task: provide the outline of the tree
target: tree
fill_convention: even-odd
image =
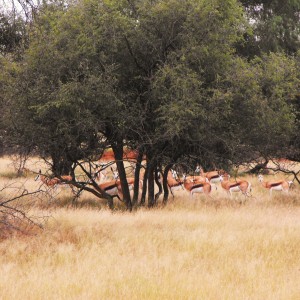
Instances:
[[[267,129],[272,133],[291,132],[294,122],[292,111],[284,96],[292,90],[294,74],[286,78],[289,69],[282,67],[286,61],[292,67],[292,61],[279,56],[270,56],[248,62],[238,57],[235,50],[245,31],[245,21],[242,8],[236,0],[213,0],[183,1],[175,0],[153,1],[101,1],[89,0],[76,2],[65,6],[58,2],[43,4],[37,12],[30,34],[30,44],[23,61],[19,63],[6,96],[9,101],[10,112],[6,115],[5,124],[11,142],[36,151],[44,157],[51,157],[53,173],[57,176],[66,173],[74,174],[75,167],[80,166],[88,178],[88,182],[72,182],[79,188],[85,188],[101,197],[106,195],[94,182],[89,169],[85,169],[82,161],[92,162],[107,146],[113,147],[127,209],[132,210],[132,203],[128,188],[123,160],[124,145],[138,150],[148,158],[145,181],[148,185],[148,206],[155,206],[157,198],[154,194],[154,182],[158,169],[164,169],[164,186],[166,190],[166,173],[173,164],[194,161],[210,167],[215,163],[226,166],[238,158],[237,153],[246,153],[246,149],[251,149],[250,156],[263,148],[258,132],[250,130],[252,122],[260,122],[259,131]],[[276,77],[272,65],[272,59],[282,71],[282,76]],[[263,115],[257,107],[267,108],[270,115]],[[265,78],[264,68],[273,71]],[[276,110],[279,105],[283,112],[283,122],[281,113]]]
[[[0,12],[0,55],[3,56],[10,54],[10,55],[14,55],[15,58],[19,58],[22,53],[27,42],[27,38],[25,30],[25,24],[22,18],[15,18],[11,15],[2,13]]]
[[[25,23],[22,18],[16,17],[13,13],[5,12],[1,8],[0,13],[0,103],[3,113],[6,108],[6,101],[4,98],[6,91],[6,85],[10,84],[9,73],[14,69],[13,62],[21,59],[22,55],[27,44],[27,37],[25,27]],[[4,152],[5,145],[4,136],[5,130],[2,118],[2,115],[0,118],[0,153]]]
[[[300,25],[299,17],[300,9],[300,0],[287,0],[283,2],[280,0],[240,0],[244,7],[253,31],[253,35],[246,32],[246,42],[242,48],[244,53],[248,56],[259,55],[265,53],[282,51],[288,54],[294,54],[298,51],[300,40],[299,41]]]

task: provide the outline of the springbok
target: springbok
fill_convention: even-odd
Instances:
[[[98,183],[99,188],[108,194],[113,198],[116,197],[121,201],[123,201],[123,195],[121,186],[120,182],[116,180],[112,180],[112,181],[107,182],[99,184]]]
[[[139,155],[139,151],[137,150],[132,150],[128,148],[125,147],[123,150],[123,160],[126,161],[135,161],[137,160]],[[115,156],[113,151],[112,148],[108,148],[106,149],[105,149],[102,155],[99,159],[99,162],[102,163],[112,162],[115,161]],[[142,160],[145,160],[146,158],[145,154],[144,156],[143,154]]]
[[[98,185],[101,190],[108,194],[113,198],[116,197],[121,201],[123,201],[123,194],[121,186],[120,180],[118,180],[118,175],[117,171],[114,171],[111,166],[111,168],[113,177],[113,180],[105,181],[108,178],[106,169],[102,170],[99,171],[94,174],[94,180],[100,182]]]
[[[172,169],[168,172],[167,179],[167,183],[170,191],[174,199],[174,191],[183,190],[183,182],[179,179],[176,171]]]
[[[101,165],[95,164],[96,165],[95,170],[95,172],[93,178],[98,184],[102,183],[107,181],[108,177],[107,174],[108,176],[107,168],[105,168],[105,164],[99,164]]]
[[[217,170],[211,171],[204,173],[203,169],[201,167],[199,170],[201,176],[207,178],[210,184],[215,184],[222,181],[221,177],[223,175],[227,175],[227,173],[223,170]]]
[[[212,188],[210,183],[206,181],[199,183],[192,182],[194,181],[190,179],[187,179],[186,175],[184,173],[183,180],[184,188],[190,193],[190,197],[192,198],[194,193],[202,193],[206,195],[207,196],[211,197],[210,195]]]
[[[263,177],[264,176],[260,174],[258,177],[259,182],[263,185],[262,186],[268,189],[269,189],[270,196],[272,196],[272,192],[273,190],[282,191],[288,194],[290,186],[294,183],[293,182],[284,180],[272,181],[265,182]]]
[[[230,182],[229,179],[230,176],[228,175],[220,175],[221,183],[222,188],[226,190],[229,195],[232,196],[232,192],[240,192],[244,195],[248,197],[251,190],[251,183],[245,180],[237,180],[233,182]]]
[[[188,181],[193,181],[191,182],[198,183],[209,182],[207,178],[202,176],[191,175],[187,176],[185,174],[185,179]]]
[[[59,177],[61,178],[56,177],[52,178],[50,178],[44,175],[43,176],[40,169],[39,172],[37,176],[36,175],[35,180],[36,182],[39,178],[40,179],[42,183],[51,188],[54,188],[58,186],[56,185],[61,185],[68,184],[68,181],[72,181],[72,176],[68,175],[63,175]]]
[[[128,186],[130,191],[134,189],[134,185],[135,179],[134,177],[129,177],[125,178],[127,179]],[[119,176],[119,174],[117,170],[112,168],[111,166],[112,175],[113,173],[113,178],[119,183],[120,183]],[[139,189],[142,189],[143,187],[143,180],[141,179],[139,179]]]

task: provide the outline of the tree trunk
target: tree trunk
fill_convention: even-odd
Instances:
[[[137,159],[137,161],[134,176],[134,192],[132,202],[133,206],[135,206],[138,200],[139,193],[140,181],[140,172],[142,159],[143,157],[143,153],[140,148],[139,153]]]
[[[147,165],[144,176],[143,183],[142,194],[141,198],[140,205],[145,205],[146,193],[147,193],[148,177],[149,168],[148,165],[148,159],[147,161]]]
[[[65,175],[69,175],[72,171],[72,161],[69,160],[65,157],[61,157],[61,156],[54,153],[51,154],[52,164],[52,171],[55,176]]]
[[[148,207],[153,207],[155,205],[154,190],[154,167],[152,162],[149,167],[148,176]]]
[[[108,194],[104,195],[104,196],[107,201],[109,207],[112,211],[114,208],[113,197]]]
[[[166,166],[164,170],[163,177],[163,187],[164,193],[163,200],[163,204],[167,204],[168,199],[169,195],[169,189],[167,181],[168,173],[171,169],[173,165],[174,164],[170,164]]]
[[[163,189],[160,181],[159,178],[158,174],[159,172],[158,168],[156,168],[155,171],[155,181],[157,185],[159,190],[155,195],[155,205],[156,205],[160,195],[162,194]]]
[[[123,195],[123,201],[125,202],[126,206],[129,211],[132,211],[132,204],[129,189],[127,180],[126,175],[126,173],[123,160],[123,143],[119,143],[117,142],[112,144],[112,148],[114,153],[115,158],[119,176]]]

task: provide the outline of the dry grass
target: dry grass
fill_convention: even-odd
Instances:
[[[299,299],[300,291],[299,283],[300,265],[300,212],[299,208],[265,208],[261,209],[245,206],[237,208],[226,208],[218,210],[208,207],[192,210],[188,209],[141,211],[134,214],[120,213],[112,214],[107,211],[58,209],[43,233],[33,237],[5,240],[0,246],[1,281],[0,288],[3,299],[199,299]]]
[[[219,189],[214,193],[213,200],[198,196],[190,200],[184,191],[178,192],[175,199],[170,201],[167,207],[150,210],[143,209],[133,213],[110,212],[105,207],[86,195],[81,199],[81,209],[72,209],[67,201],[60,205],[56,203],[44,230],[33,236],[13,237],[0,242],[0,299],[273,299],[300,299],[300,204],[299,187],[291,195],[284,197],[279,193],[270,200],[267,191],[258,185],[256,178],[252,178],[254,197],[241,204],[242,197],[227,198],[224,192]],[[24,179],[27,186],[33,188],[35,183],[31,177]],[[59,193],[63,202],[69,195],[69,190],[64,190]],[[42,210],[43,206],[39,205],[34,208],[36,214],[48,214]],[[83,205],[94,201],[95,205]]]

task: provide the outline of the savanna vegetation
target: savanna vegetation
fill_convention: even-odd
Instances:
[[[75,299],[200,299],[297,299],[299,295],[300,229],[300,205],[299,190],[293,189],[288,196],[277,192],[271,198],[267,190],[260,185],[255,175],[244,177],[252,183],[252,197],[244,201],[244,196],[238,195],[230,199],[218,184],[218,190],[212,192],[213,199],[209,199],[202,195],[195,195],[191,200],[185,190],[177,191],[174,198],[163,208],[160,203],[155,209],[141,208],[132,213],[122,210],[123,204],[117,201],[115,213],[105,208],[106,202],[86,192],[78,199],[77,207],[72,205],[72,193],[70,187],[61,187],[48,193],[41,183],[33,180],[35,175],[30,174],[20,178],[10,175],[15,173],[10,159],[4,158],[0,159],[1,170],[1,186],[8,185],[18,191],[16,180],[29,190],[41,189],[44,193],[42,197],[31,196],[30,209],[26,212],[30,218],[42,225],[43,229],[27,225],[27,235],[16,231],[7,239],[2,240],[0,244],[0,274],[2,279],[0,283],[1,298],[6,299]],[[41,161],[32,158],[27,164],[32,170],[45,167]],[[268,175],[273,179],[283,176]]]
[[[75,169],[84,162],[95,162],[107,147],[113,148],[126,207],[130,210],[138,203],[137,188],[131,198],[126,181],[126,172],[123,160],[123,148],[128,147],[147,157],[146,182],[149,208],[155,206],[158,198],[154,193],[156,173],[160,170],[164,175],[165,188],[168,170],[176,164],[184,165],[187,172],[193,169],[197,163],[207,170],[215,167],[229,170],[232,166],[255,160],[266,161],[282,157],[299,161],[299,20],[299,1],[288,1],[282,9],[278,1],[267,2],[230,0],[226,1],[180,1],[176,0],[156,1],[46,1],[31,7],[29,2],[20,1],[26,9],[26,18],[17,18],[2,12],[1,101],[3,114],[1,120],[3,150],[21,154],[26,156],[33,153],[48,160],[54,176],[71,174],[78,188],[87,190],[109,200],[109,196],[93,182],[90,169],[84,169],[89,182],[78,182],[75,178]],[[138,159],[135,178],[137,187],[140,163]],[[168,200],[168,190],[164,188],[164,200]]]
[[[83,0],[11,1],[0,7],[0,171],[0,258],[1,272],[0,295],[5,299],[76,298],[100,299],[298,299],[300,292],[298,283],[300,248],[299,229],[300,95],[299,91],[300,67],[300,0],[278,1],[244,0]],[[219,182],[211,193],[211,198],[199,194],[191,198],[183,188],[170,196],[169,172],[176,170],[180,182],[183,174],[194,176],[197,165],[204,171],[224,169],[235,181],[246,180],[252,184],[251,194],[229,197]],[[293,181],[289,194],[274,191],[272,198],[257,178],[257,173],[264,173],[265,180],[275,181],[284,180]],[[122,201],[113,198],[104,185],[99,184],[98,174],[116,183]],[[126,159],[126,150],[136,152],[134,161]],[[109,151],[111,160],[101,160]],[[117,173],[119,178],[112,179],[113,172]]]

